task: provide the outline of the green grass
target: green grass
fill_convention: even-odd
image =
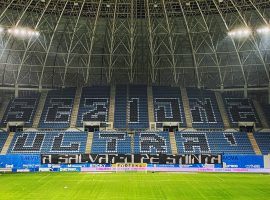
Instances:
[[[29,200],[50,199],[82,199],[97,200],[102,199],[113,200],[111,199],[120,200],[136,199],[141,200],[163,200],[167,199],[174,200],[196,199],[200,200],[205,199],[213,199],[218,200],[229,199],[246,200],[250,199],[265,200],[270,200],[270,175],[254,174],[226,174],[200,173],[196,174],[188,173],[187,174],[181,173],[123,173],[101,174],[77,173],[40,173],[18,174],[0,174],[0,200],[7,200],[13,199],[20,200],[25,199]]]

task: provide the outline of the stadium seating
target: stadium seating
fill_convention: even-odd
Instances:
[[[126,129],[127,127],[127,86],[123,85],[120,85],[116,86],[115,106],[114,121],[114,128],[119,129]]]
[[[168,132],[143,132],[139,133],[135,133],[134,140],[134,153],[137,154],[170,154],[172,153],[171,148],[169,134]]]
[[[84,153],[86,148],[86,143],[88,134],[85,132],[25,132],[23,133],[16,133],[11,143],[9,148],[8,153],[13,154],[40,154],[44,153],[49,154],[71,154]]]
[[[238,122],[254,122],[256,123],[256,127],[261,127],[261,125],[260,121],[253,104],[252,100],[248,98],[236,97],[231,96],[231,97],[228,95],[223,95],[224,101],[224,105],[225,107],[231,123],[232,128],[233,127],[238,127]]]
[[[203,153],[222,154],[254,154],[254,151],[246,133],[238,132],[176,132],[175,137],[178,150],[178,153],[187,154],[199,154]]]
[[[129,88],[129,99],[128,104],[129,102],[128,110],[128,126],[130,130],[139,129],[145,129],[149,127],[148,116],[147,97],[147,86],[137,85],[131,85]]]
[[[1,124],[2,127],[6,127],[7,123],[10,122],[23,122],[25,123],[25,127],[31,127],[33,123],[33,119],[36,111],[39,100],[39,96],[41,96],[37,93],[33,93],[30,95],[24,96],[20,96],[16,98],[14,98],[10,101],[8,106],[3,117]]]
[[[270,132],[256,132],[255,131],[254,136],[260,149],[263,155],[264,154],[270,154]]]
[[[179,122],[182,127],[186,127],[186,123],[184,111],[182,102],[180,89],[176,87],[153,86],[153,101],[154,107],[155,121],[158,122]]]
[[[77,120],[77,126],[82,128],[84,120],[85,121],[91,121],[106,122],[108,121],[108,117],[110,94],[110,87],[102,86],[95,86],[93,87],[85,87],[82,89],[82,93],[80,103]]]
[[[209,129],[213,128],[220,129],[224,128],[220,112],[217,103],[216,97],[214,92],[206,90],[201,90],[194,88],[188,88],[187,91],[188,96],[189,100],[189,104],[191,112],[192,120],[192,124],[193,128]]]
[[[8,134],[5,132],[0,132],[0,153],[8,137]]]
[[[41,117],[39,125],[40,128],[53,129],[63,129],[68,128],[70,124],[70,120],[72,111],[76,88],[64,88],[66,89],[56,90],[50,91],[47,96],[43,111]]]
[[[93,138],[92,147],[91,153],[95,154],[106,153],[113,153],[126,154],[131,153],[131,138],[127,133],[123,132],[94,132]]]

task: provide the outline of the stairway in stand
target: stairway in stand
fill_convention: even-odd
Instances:
[[[192,122],[190,109],[188,96],[187,93],[186,88],[181,88],[181,93],[183,105],[185,115],[187,127],[190,128],[192,128]]]
[[[252,145],[253,149],[257,156],[258,155],[262,155],[262,153],[260,149],[254,136],[252,132],[248,133],[247,134],[249,139]]]
[[[230,128],[230,123],[226,110],[224,106],[223,97],[222,99],[221,93],[217,92],[215,92],[215,94],[219,110],[223,121],[224,127],[226,129]]]
[[[91,152],[92,147],[93,135],[94,133],[93,132],[89,132],[88,135],[87,140],[85,153],[88,154],[92,153]]]
[[[75,128],[76,126],[78,113],[79,111],[80,102],[81,98],[82,88],[80,87],[81,88],[77,88],[74,101],[71,117],[70,126],[71,128]]]
[[[8,137],[2,149],[1,154],[2,155],[3,155],[7,154],[8,150],[13,138],[15,133],[14,132],[10,132]]]
[[[266,118],[262,108],[259,102],[255,100],[253,100],[253,103],[259,118],[261,122],[262,127],[265,128],[269,128],[269,125]]]
[[[110,127],[113,127],[114,120],[115,104],[115,99],[116,89],[115,85],[112,85],[110,89],[110,98],[109,109],[109,113],[108,122],[111,123],[112,123],[112,126]]]
[[[153,87],[149,86],[147,88],[148,107],[148,114],[149,122],[150,124],[155,122],[154,116],[154,112],[153,97],[153,93],[152,88]]]
[[[47,95],[48,92],[42,92],[41,97],[40,95],[39,103],[37,108],[36,113],[34,117],[33,124],[33,128],[38,128],[39,123],[41,116],[45,103]]]
[[[130,134],[131,140],[131,154],[134,154],[134,133],[132,133]]]
[[[174,132],[170,132],[169,134],[171,147],[172,153],[173,155],[178,154],[177,147],[176,143],[175,134]]]

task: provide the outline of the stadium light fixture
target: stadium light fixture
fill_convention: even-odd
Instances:
[[[18,27],[15,27],[8,29],[8,33],[16,37],[23,38],[37,37],[41,34],[37,31],[29,28]]]
[[[242,28],[240,29],[232,30],[228,32],[228,35],[232,37],[236,37],[240,38],[249,36],[252,32],[249,28]]]
[[[2,27],[0,27],[0,33],[3,33],[4,32],[4,28]]]
[[[257,33],[262,34],[269,34],[270,32],[270,27],[268,26],[264,27],[262,27],[257,29],[257,31],[256,29]]]

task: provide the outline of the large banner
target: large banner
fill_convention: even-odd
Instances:
[[[222,155],[167,155],[161,154],[157,155],[141,154],[78,154],[76,155],[41,155],[41,164],[76,164],[76,163],[80,164],[84,163],[105,164],[128,163],[137,163],[158,164],[178,164],[182,165],[199,164],[222,164]]]
[[[223,167],[226,168],[264,168],[264,157],[261,155],[226,155],[226,154],[222,156],[223,163]]]

